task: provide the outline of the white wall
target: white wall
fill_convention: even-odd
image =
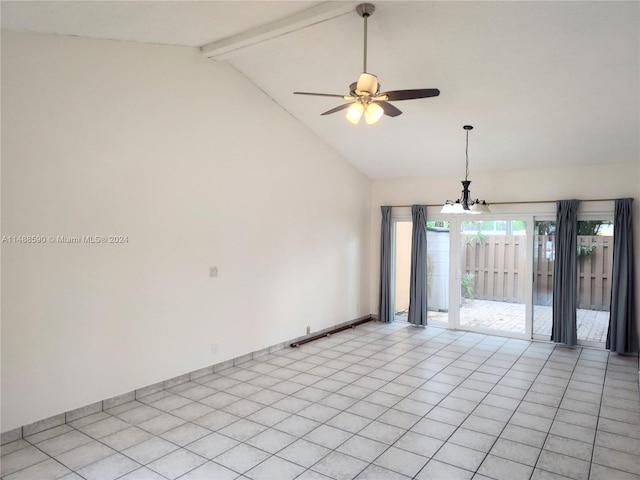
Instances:
[[[369,313],[370,182],[232,68],[208,61],[196,49],[2,32],[2,235],[126,235],[129,243],[118,245],[2,244],[2,432],[302,335],[309,324],[313,332]],[[219,278],[208,278],[210,265],[219,267]]]
[[[631,163],[621,163],[617,165],[525,170],[471,176],[470,190],[474,198],[479,197],[489,202],[518,202],[569,199],[574,198],[582,200],[633,197],[634,229],[637,298],[640,298],[640,159],[631,159]],[[460,197],[462,186],[458,177],[408,178],[406,179],[377,180],[372,183],[371,230],[371,247],[370,286],[371,312],[378,312],[379,273],[380,205],[409,205],[416,204],[439,205],[428,209],[428,215],[439,214],[441,204],[447,199],[454,200]],[[532,213],[548,212],[555,215],[555,204],[499,206],[491,207],[494,213],[513,211]],[[613,211],[613,202],[582,202],[580,209],[592,211]],[[395,211],[406,214],[410,209],[395,209]],[[640,309],[636,321],[640,326]]]

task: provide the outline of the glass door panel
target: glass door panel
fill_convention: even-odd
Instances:
[[[577,255],[577,282],[576,289],[577,299],[576,322],[578,343],[593,346],[603,346],[605,342],[609,321],[613,248],[613,226],[611,220],[578,220]],[[536,338],[550,340],[552,328],[553,284],[555,253],[555,242],[556,222],[549,220],[535,220],[533,312],[533,333]]]
[[[449,264],[450,234],[448,221],[428,221],[427,226],[427,293],[428,325],[448,327],[449,286]],[[396,220],[394,229],[395,241],[394,263],[395,267],[394,292],[395,301],[394,310],[396,321],[407,321],[410,297],[411,248],[412,238],[412,220]]]
[[[395,247],[394,262],[395,268],[394,293],[395,301],[394,312],[396,321],[407,321],[410,295],[411,248],[412,226],[412,221],[397,220],[395,223]]]
[[[536,219],[534,223],[534,264],[533,307],[533,333],[536,338],[549,340],[551,335],[552,321],[553,283],[555,255],[555,236],[556,224],[555,220],[540,220]]]
[[[449,292],[450,252],[450,225],[448,221],[427,221],[427,308],[428,312],[427,317],[428,325],[432,326],[447,327],[449,319]]]
[[[528,284],[527,286],[529,258],[528,248],[527,221],[516,219],[497,220],[462,221],[460,225],[460,254],[461,266],[460,283],[461,295],[459,319],[459,325],[462,329],[504,333],[511,336],[525,336],[527,332],[527,318],[526,313]]]
[[[577,275],[577,314],[576,322],[578,343],[596,346],[604,346],[608,329],[611,291],[611,282],[613,255],[613,241],[614,237],[613,224],[609,219],[578,220]]]

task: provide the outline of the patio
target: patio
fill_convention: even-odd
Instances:
[[[519,334],[524,334],[525,304],[519,304],[485,300],[469,299],[464,299],[460,312],[460,328],[479,328]],[[577,334],[579,340],[597,343],[605,343],[609,320],[609,312],[583,309],[577,309]],[[534,321],[533,334],[550,337],[552,324],[552,306],[534,305]],[[430,325],[446,327],[448,320],[448,312],[428,312],[428,321]],[[396,313],[399,316],[407,316],[406,311]]]

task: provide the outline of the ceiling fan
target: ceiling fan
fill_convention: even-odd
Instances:
[[[403,113],[388,101],[395,101],[434,97],[440,94],[439,89],[417,89],[380,92],[380,86],[376,76],[367,72],[367,20],[375,10],[375,5],[368,3],[364,3],[357,6],[356,11],[364,20],[364,56],[363,73],[359,76],[358,81],[351,84],[349,88],[350,94],[346,95],[304,92],[295,92],[293,94],[344,98],[343,99],[348,102],[325,112],[320,115],[327,115],[347,109],[346,119],[356,125],[364,115],[367,124],[374,124],[384,115],[395,117]]]

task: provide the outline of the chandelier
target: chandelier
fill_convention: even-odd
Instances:
[[[468,152],[469,132],[474,127],[470,125],[466,125],[463,127],[466,132],[466,142],[465,155],[466,159],[465,178],[462,182],[463,188],[462,193],[462,197],[455,201],[447,200],[443,206],[441,213],[450,214],[460,214],[462,213],[471,214],[490,213],[489,205],[483,200],[471,199],[471,193],[468,186],[472,183],[468,180],[469,170],[469,161]]]

